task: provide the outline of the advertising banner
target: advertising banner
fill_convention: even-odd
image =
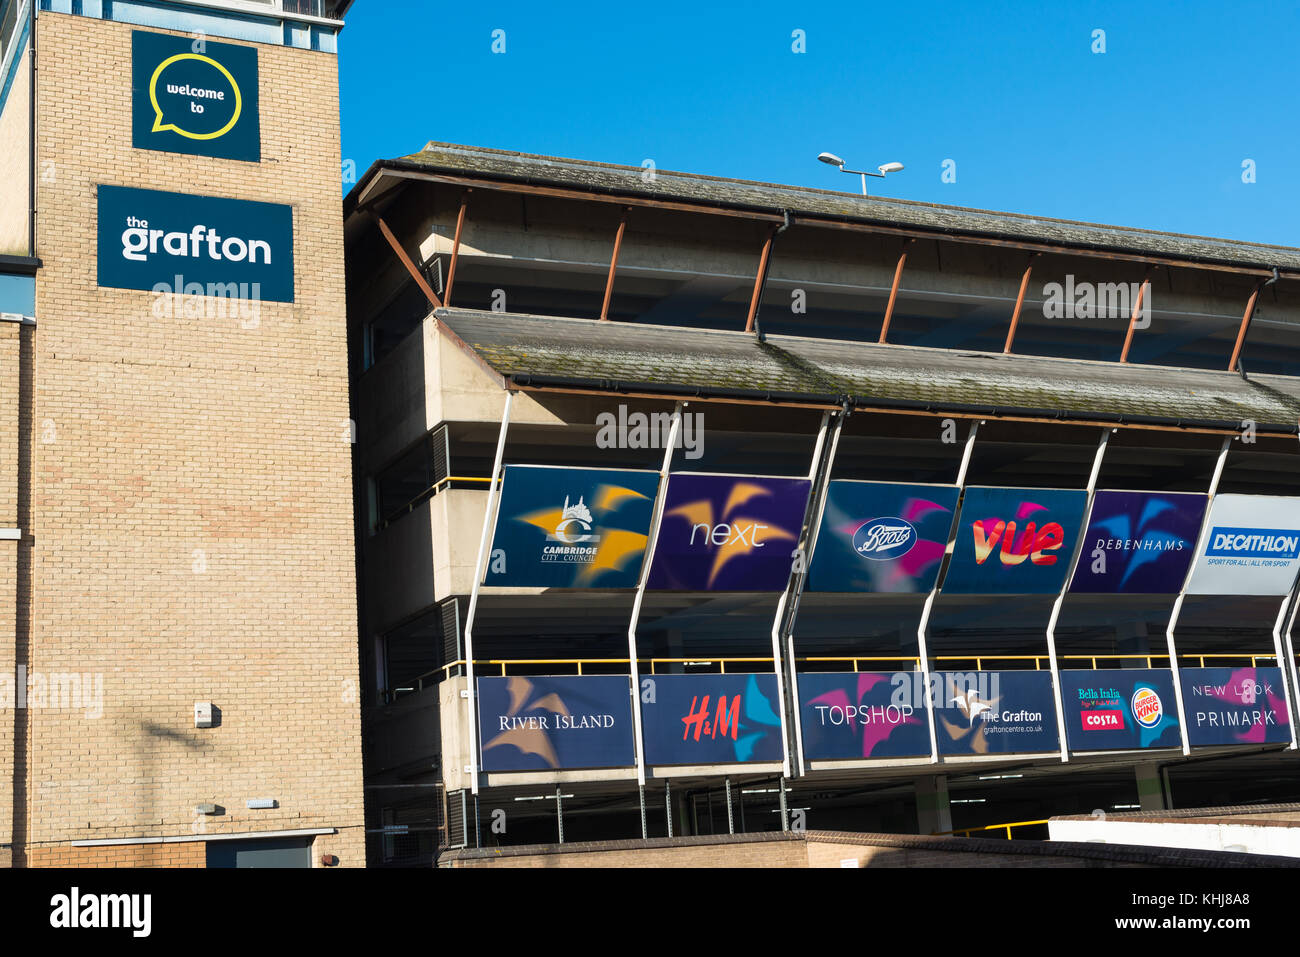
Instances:
[[[1212,668],[1180,669],[1190,745],[1216,745],[1290,743],[1289,713],[1280,669],[1274,667]]]
[[[1209,533],[1197,557],[1188,588],[1189,594],[1228,595],[1263,595],[1282,596],[1290,590],[1300,566],[1300,497],[1224,494],[1214,497],[1208,520]]]
[[[1082,550],[1069,590],[1075,593],[1175,594],[1181,590],[1191,564],[1208,497],[1198,493],[1164,493],[1117,491],[1096,491]]]
[[[257,48],[134,30],[132,34],[132,145],[136,148],[255,162],[260,162],[259,82]]]
[[[809,673],[798,675],[803,755],[809,760],[904,758],[931,755],[931,746],[925,712],[925,695],[920,672],[877,673]]]
[[[1065,580],[1081,528],[1087,494],[1082,490],[997,488],[973,486],[966,489],[961,511],[956,548],[941,588],[945,594],[1049,594],[1058,592]]]
[[[1181,747],[1172,672],[1166,669],[1116,669],[1112,670],[1066,670],[1060,672],[1067,738],[1071,751],[1118,750]]]
[[[659,479],[658,473],[626,470],[506,466],[490,559],[484,585],[495,586],[571,588],[635,588],[639,580]]]
[[[936,729],[940,753],[949,755],[1034,753],[1059,751],[1055,704],[1050,671],[1012,671],[999,672],[937,673],[939,687],[936,696]]]
[[[483,771],[492,772],[628,767],[635,765],[629,678],[625,676],[519,676],[511,677],[482,677],[477,680],[481,750]]]
[[[956,486],[918,485],[837,480],[830,482],[806,589],[810,591],[855,592],[928,593],[932,588],[945,551],[958,494]]]
[[[650,765],[697,765],[780,761],[784,760],[775,674],[711,674],[642,676],[641,704],[646,764]]]
[[[293,210],[287,205],[98,185],[97,281],[100,287],[164,291],[176,294],[287,302],[294,302]]]
[[[786,587],[792,569],[811,485],[808,480],[800,479],[680,473],[671,475],[647,587],[652,590],[781,591]]]

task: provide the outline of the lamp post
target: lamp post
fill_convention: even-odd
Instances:
[[[884,178],[888,173],[901,171],[905,168],[901,162],[890,162],[879,166],[876,172],[846,169],[844,160],[832,153],[823,152],[818,155],[817,159],[822,162],[836,167],[842,172],[861,175],[862,195],[867,197],[866,176]]]

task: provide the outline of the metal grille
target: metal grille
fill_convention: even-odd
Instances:
[[[460,790],[446,793],[446,843],[444,847],[448,849],[468,847],[468,833],[470,810],[468,791]]]
[[[431,451],[432,485],[436,485],[451,475],[449,440],[449,431],[446,425],[441,425],[432,432],[430,438]]]
[[[444,645],[444,665],[463,659],[461,637],[459,598],[450,598],[441,603],[439,607]],[[459,669],[453,669],[453,673],[457,674],[461,673]]]

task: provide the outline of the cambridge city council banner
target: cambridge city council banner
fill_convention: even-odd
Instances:
[[[727,591],[782,591],[786,588],[792,569],[811,486],[810,480],[749,476],[678,473],[670,476],[647,588],[654,590]]]
[[[1072,593],[1174,594],[1180,591],[1191,564],[1207,502],[1206,495],[1198,493],[1165,493],[1103,490],[1095,493],[1081,552],[1070,587]]]
[[[810,591],[851,592],[928,593],[935,582],[945,550],[959,491],[956,486],[887,483],[839,480],[830,482],[806,589]]]
[[[1192,746],[1215,745],[1286,743],[1290,741],[1289,711],[1280,669],[1275,667],[1250,667],[1246,668],[1186,668],[1180,670],[1189,741]]]
[[[956,547],[942,586],[944,594],[1050,594],[1058,592],[1065,580],[1081,528],[1087,496],[1083,490],[978,487],[967,487],[961,510]]]
[[[782,761],[784,757],[775,674],[707,674],[642,676],[641,705],[645,760],[648,765],[699,765]]]
[[[1217,495],[1210,507],[1207,537],[1197,556],[1187,590],[1189,594],[1212,595],[1285,595],[1290,590],[1300,566],[1300,497],[1233,494]]]
[[[629,680],[625,675],[607,676],[542,676],[484,677],[477,680],[481,750],[483,771],[492,772],[629,767],[635,764]]]
[[[1072,751],[1130,750],[1181,746],[1172,673],[1167,669],[1113,669],[1109,670],[1066,670],[1060,672],[1067,739]]]
[[[637,587],[659,481],[658,473],[629,470],[527,466],[506,466],[491,555],[484,584],[490,586],[577,588],[633,588]]]

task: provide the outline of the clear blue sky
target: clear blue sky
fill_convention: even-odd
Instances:
[[[435,140],[634,165],[651,158],[658,168],[853,191],[860,182],[814,160],[822,149],[839,153],[852,167],[902,161],[907,171],[867,182],[879,195],[1300,247],[1300,6],[1284,3],[804,3],[449,4],[427,0],[357,0],[340,41],[343,153],[362,172],[375,158],[401,156]],[[956,183],[940,181],[945,159],[956,163]],[[506,53],[491,52],[495,29],[505,30]],[[1242,183],[1242,162],[1256,163],[1256,183]],[[806,53],[791,51],[796,28],[806,34]],[[1097,29],[1105,30],[1105,53],[1091,52]]]

